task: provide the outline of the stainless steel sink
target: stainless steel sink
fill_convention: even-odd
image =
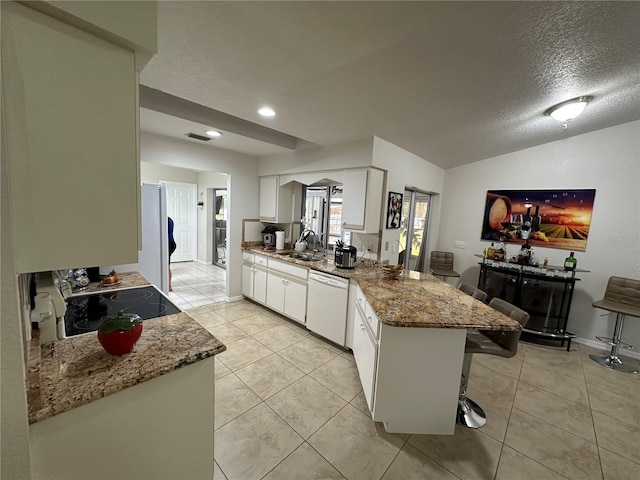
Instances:
[[[291,258],[305,261],[314,262],[323,260],[324,259],[320,256],[316,256],[309,254],[298,252],[281,252],[283,253],[279,253],[279,255],[287,256]]]

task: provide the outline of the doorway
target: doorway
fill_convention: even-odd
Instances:
[[[428,236],[429,214],[431,199],[431,195],[427,193],[412,189],[405,188],[402,208],[399,256],[399,263],[404,264],[405,270],[426,271],[427,265],[426,257],[428,250]]]
[[[167,195],[167,215],[174,220],[174,236],[177,246],[176,250],[171,257],[171,262],[176,262],[193,261],[196,257],[196,212],[197,202],[196,198],[197,186],[196,184],[167,181],[161,180],[160,183],[166,185]]]
[[[213,264],[226,269],[227,232],[228,208],[228,197],[226,189],[213,189],[214,204],[213,217],[213,233],[212,237],[213,241]]]

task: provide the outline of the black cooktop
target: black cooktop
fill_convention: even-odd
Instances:
[[[103,292],[74,296],[67,299],[67,310],[65,316],[65,335],[69,337],[97,330],[104,318],[114,316],[120,311],[137,314],[144,320],[182,312],[175,305],[153,286],[146,286],[120,290],[112,290]]]

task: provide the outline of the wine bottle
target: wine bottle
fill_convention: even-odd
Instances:
[[[564,269],[567,270],[575,270],[577,262],[576,258],[574,256],[574,252],[570,252],[570,256],[565,259],[564,264]]]
[[[535,212],[533,216],[532,215],[531,231],[534,232],[539,231],[541,226],[541,217],[539,214],[539,205],[536,205]]]
[[[528,207],[526,213],[523,218],[523,223],[521,229],[520,237],[525,240],[529,238],[531,231],[532,224],[531,207]]]

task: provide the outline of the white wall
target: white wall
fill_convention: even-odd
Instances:
[[[157,184],[162,180],[186,183],[197,184],[199,175],[198,172],[181,167],[175,167],[141,161],[140,169],[141,171],[141,183],[148,183]]]
[[[374,137],[372,160],[372,165],[387,171],[386,190],[383,195],[384,202],[383,211],[383,218],[386,214],[386,201],[389,191],[403,193],[406,186],[410,186],[425,192],[432,193],[432,201],[430,212],[429,245],[429,250],[435,250],[440,226],[441,195],[443,190],[445,171],[441,168],[430,163],[417,156],[378,137]],[[381,260],[389,260],[391,264],[396,262],[398,258],[397,250],[400,229],[387,230],[383,222],[382,233]],[[387,241],[389,246],[388,250],[385,250]]]
[[[576,252],[578,267],[592,271],[578,275],[581,281],[577,283],[568,325],[569,331],[584,339],[595,340],[596,335],[611,336],[615,316],[601,317],[604,311],[594,309],[591,305],[592,301],[602,298],[608,279],[611,275],[640,279],[640,122],[636,121],[485,160],[446,171],[438,248],[455,252],[455,267],[462,275],[462,280],[475,285],[478,279],[478,259],[472,255],[481,253],[488,243],[480,240],[480,236],[486,191],[494,189],[596,189],[595,202],[586,252]],[[623,340],[636,346],[640,345],[640,319],[628,318],[623,329]],[[536,248],[538,258],[548,257],[551,264],[560,264],[568,254],[567,250]],[[454,240],[466,241],[466,249],[453,249]],[[510,252],[515,253],[518,248],[509,244]]]
[[[233,298],[241,295],[241,264],[242,218],[257,218],[259,214],[258,203],[259,191],[257,160],[253,157],[211,147],[198,145],[148,133],[141,132],[141,161],[158,164],[197,170],[201,172],[214,172],[228,174],[229,212],[228,232],[229,246],[227,253],[227,296]]]

